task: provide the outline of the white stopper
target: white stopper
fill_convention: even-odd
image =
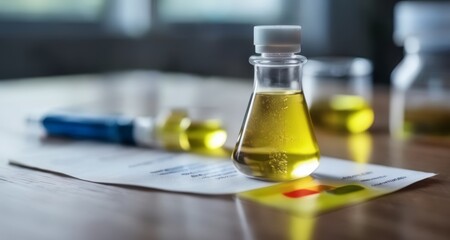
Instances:
[[[300,26],[292,25],[274,25],[270,26],[254,26],[254,37],[255,53],[297,53],[301,51],[301,31],[300,33],[301,27]]]

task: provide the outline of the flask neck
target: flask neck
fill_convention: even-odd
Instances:
[[[262,52],[261,57],[266,58],[290,58],[295,57],[295,54],[293,53],[263,53]]]
[[[260,56],[252,56],[250,59],[250,63],[254,65],[254,91],[257,92],[292,91],[302,91],[302,66],[307,61],[305,57],[291,53],[264,53]]]

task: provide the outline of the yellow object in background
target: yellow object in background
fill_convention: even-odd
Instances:
[[[338,132],[359,133],[366,131],[371,127],[374,121],[374,113],[370,105],[362,97],[354,95],[335,95],[328,98],[318,100],[312,104],[310,110],[311,118],[315,126],[322,127],[322,128]]]
[[[372,125],[374,121],[374,112],[371,107],[372,93],[372,63],[367,59],[362,58],[340,57],[322,57],[310,60],[305,66],[305,78],[303,82],[307,98],[310,108],[311,118],[315,126],[332,132],[347,133],[360,133],[369,129]]]
[[[227,137],[227,133],[222,127],[221,121],[212,119],[211,120],[207,120],[199,122],[193,121],[186,130],[187,139],[191,149],[217,149],[223,146],[225,142]]]
[[[192,151],[194,152],[199,151],[206,155],[208,151],[220,149],[226,141],[227,135],[226,131],[222,127],[221,122],[217,120],[209,119],[202,121],[192,121],[188,116],[187,112],[182,110],[173,110],[166,117],[159,121],[156,132],[156,136],[160,141],[165,149],[175,151]]]

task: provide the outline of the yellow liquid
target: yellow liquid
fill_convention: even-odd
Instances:
[[[339,132],[359,133],[365,131],[372,126],[374,119],[374,112],[368,103],[360,96],[346,95],[336,95],[329,98],[316,101],[311,107],[310,112],[312,120],[315,126],[334,131]]]
[[[406,135],[423,135],[446,136],[450,136],[450,110],[449,108],[433,106],[422,106],[424,107],[407,109],[405,110],[404,129]]]
[[[207,120],[200,122],[192,122],[186,130],[186,133],[191,150],[204,150],[209,149],[209,150],[221,148],[225,142],[227,137],[227,133],[222,127],[221,121],[211,120]]]
[[[217,151],[216,150],[221,148],[225,142],[227,137],[227,133],[222,127],[221,122],[216,120],[192,121],[188,118],[187,112],[180,110],[174,110],[168,115],[157,128],[156,136],[164,148],[171,151],[195,151],[207,154],[209,150],[215,155]]]
[[[285,92],[271,92],[257,93],[253,96],[246,114],[245,120],[235,148],[232,155],[236,167],[243,173],[249,176],[262,179],[276,181],[283,181],[295,179],[307,176],[310,174],[318,167],[320,154],[309,117],[308,111],[303,93],[299,91],[287,91]]]

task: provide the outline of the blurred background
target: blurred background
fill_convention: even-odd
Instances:
[[[323,56],[343,56],[362,57],[370,59],[374,65],[373,77],[375,84],[388,84],[390,74],[403,56],[403,50],[392,41],[394,4],[398,1],[354,0],[337,1],[329,0],[230,0],[224,1],[212,0],[15,0],[13,1],[0,1],[0,79],[102,72],[132,69],[151,69],[175,72],[186,72],[209,76],[252,77],[253,70],[248,63],[248,57],[254,53],[252,41],[252,29],[253,25],[272,24],[298,24],[303,26],[303,54],[309,58]]]

